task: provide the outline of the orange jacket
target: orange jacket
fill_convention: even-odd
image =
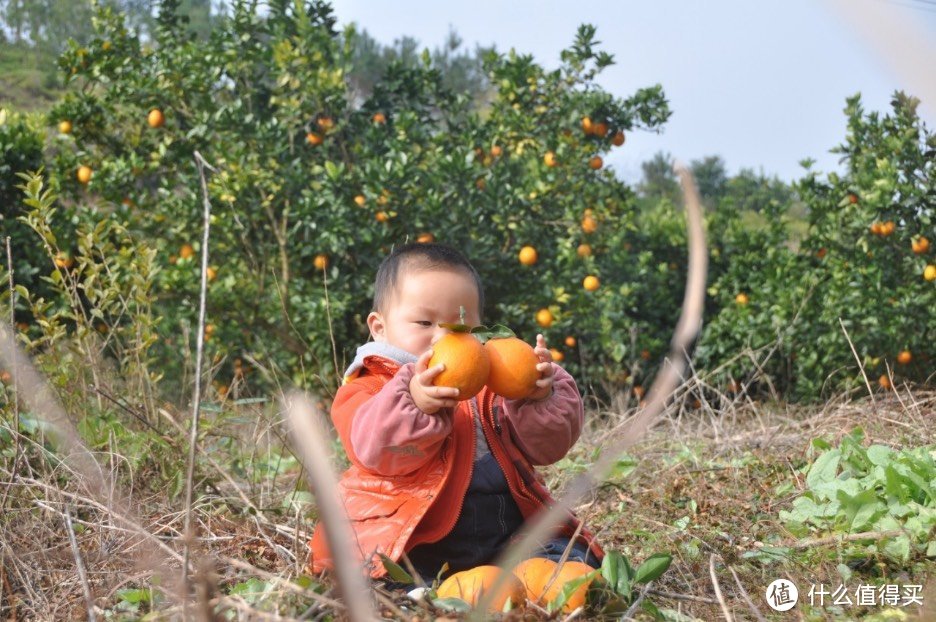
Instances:
[[[450,532],[458,518],[472,474],[476,440],[475,414],[479,408],[482,427],[488,446],[506,476],[511,493],[525,519],[553,501],[533,467],[559,461],[578,438],[583,421],[582,403],[575,382],[569,374],[556,365],[553,395],[541,401],[507,400],[485,388],[474,398],[459,403],[457,407],[428,416],[416,407],[408,390],[415,369],[412,363],[401,366],[393,360],[377,355],[364,357],[362,373],[340,388],[332,405],[331,417],[352,465],[343,475],[338,487],[356,538],[355,553],[375,579],[386,572],[377,553],[383,553],[395,561],[415,545],[437,541]],[[333,566],[321,524],[317,525],[310,543],[312,570],[317,574]],[[579,538],[591,546],[598,559],[604,554],[585,529]],[[569,520],[559,532],[571,535],[579,521],[570,513]]]

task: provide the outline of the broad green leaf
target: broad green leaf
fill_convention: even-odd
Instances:
[[[900,535],[884,545],[884,553],[896,560],[906,562],[910,556],[911,546],[909,537],[904,535]]]
[[[867,449],[866,454],[870,462],[875,465],[884,466],[888,465],[892,459],[894,451],[889,447],[881,445],[872,445]]]
[[[412,576],[399,565],[383,553],[379,554],[383,565],[391,579],[398,582],[406,584],[414,584],[414,580]]]
[[[576,590],[584,584],[592,580],[600,574],[600,570],[596,570],[571,580],[564,584],[559,594],[551,601],[547,604],[547,610],[551,612],[557,611],[561,609]]]
[[[445,610],[457,612],[467,612],[471,610],[471,605],[465,601],[461,599],[453,597],[447,597],[449,598],[435,599],[432,600],[432,604],[435,606]]]
[[[848,524],[848,530],[852,532],[860,532],[866,530],[877,517],[884,513],[886,509],[883,502],[879,501],[876,492],[872,490],[867,490],[856,495],[850,495],[843,491],[839,491],[838,498],[842,509],[845,513]]]
[[[807,484],[810,488],[814,488],[818,484],[831,482],[835,479],[838,469],[841,456],[840,450],[836,449],[832,449],[820,455],[810,468],[806,478]]]
[[[606,553],[601,566],[602,575],[612,590],[614,592],[626,598],[630,598],[633,571],[627,559],[618,551],[614,550]]]
[[[648,583],[658,578],[667,570],[671,563],[672,558],[669,554],[663,553],[655,553],[648,558],[637,568],[634,580],[635,583]]]

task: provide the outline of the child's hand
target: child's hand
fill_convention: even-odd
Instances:
[[[427,414],[434,414],[443,408],[455,407],[457,403],[458,389],[454,387],[433,386],[433,379],[444,370],[444,365],[440,364],[436,365],[431,368],[427,367],[433,352],[429,349],[419,357],[415,365],[415,373],[410,382],[409,388],[412,397],[417,407]]]
[[[541,377],[536,383],[537,389],[527,398],[531,400],[541,400],[551,395],[553,387],[553,381],[554,371],[552,355],[546,346],[546,341],[542,334],[538,334],[536,345],[534,351],[540,361],[535,368],[541,373]]]

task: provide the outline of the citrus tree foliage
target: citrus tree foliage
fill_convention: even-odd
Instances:
[[[936,316],[931,312],[936,301],[936,267],[927,280],[927,266],[935,263],[932,243],[936,234],[936,136],[926,128],[916,112],[919,101],[898,92],[893,99],[891,114],[865,113],[858,96],[847,99],[848,130],[845,142],[836,149],[846,166],[843,174],[809,172],[794,187],[808,211],[808,229],[802,241],[791,241],[783,201],[769,200],[759,209],[769,224],[760,230],[746,228],[731,213],[716,215],[726,232],[714,249],[717,277],[709,292],[718,310],[706,330],[699,349],[702,365],[717,365],[744,350],[761,349],[759,357],[738,357],[724,369],[729,376],[773,382],[777,390],[812,398],[827,390],[864,384],[857,365],[859,360],[874,387],[890,387],[890,377],[920,382],[932,379]]]
[[[680,256],[659,264],[654,247],[682,244],[682,225],[675,219],[667,236],[648,244],[634,214],[632,193],[595,159],[612,149],[615,133],[660,126],[670,115],[660,87],[650,87],[622,100],[595,86],[594,77],[613,60],[598,49],[593,27],[583,27],[557,69],[547,70],[525,55],[488,53],[483,63],[496,93],[482,115],[469,94],[451,92],[429,57],[416,64],[392,63],[364,101],[349,96],[353,33],[338,33],[329,6],[320,2],[272,2],[260,13],[253,2],[235,2],[228,21],[205,41],[188,35],[172,1],[165,1],[150,42],[141,41],[119,14],[104,8],[96,15],[96,35],[85,45],[71,44],[59,61],[73,88],[50,115],[50,123],[70,120],[74,131],[54,142],[50,172],[62,197],[63,222],[115,219],[158,251],[159,356],[165,361],[183,360],[192,346],[198,287],[202,205],[194,154],[198,150],[217,171],[207,178],[212,215],[209,295],[210,351],[225,360],[218,377],[233,376],[232,360],[245,355],[305,385],[335,386],[338,372],[367,335],[364,326],[377,265],[393,246],[425,235],[463,249],[481,271],[488,290],[487,322],[505,322],[530,342],[540,330],[590,382],[604,381],[649,343],[662,344],[679,302]],[[523,267],[516,258],[523,245],[538,248],[536,264]],[[549,307],[555,320],[546,328],[533,320],[540,309]],[[594,292],[581,287],[585,275],[599,276],[602,286]],[[582,131],[583,116],[602,126],[602,135]],[[90,183],[83,184],[76,174],[81,165],[92,168]],[[163,123],[147,124],[151,109],[160,109]],[[592,247],[589,257],[576,252],[584,242]],[[577,347],[564,346],[565,336],[577,336]]]
[[[77,282],[85,282],[76,235],[109,220],[154,255],[146,291],[158,340],[145,339],[147,355],[171,388],[189,371],[198,298],[202,202],[195,151],[213,166],[206,183],[212,208],[207,343],[219,383],[287,378],[301,385],[332,390],[356,346],[368,338],[365,326],[377,265],[395,244],[432,239],[461,248],[480,270],[488,291],[484,323],[505,323],[530,343],[540,331],[582,385],[599,393],[646,383],[666,351],[682,298],[686,266],[684,213],[662,155],[650,164],[641,197],[602,165],[610,149],[626,149],[627,132],[660,129],[671,113],[659,85],[620,98],[597,87],[594,77],[614,60],[598,48],[594,27],[583,26],[555,69],[546,69],[524,54],[488,52],[482,58],[488,97],[480,110],[475,94],[452,89],[428,52],[417,62],[392,62],[366,94],[353,85],[356,34],[339,31],[326,3],[277,0],[260,12],[255,2],[239,1],[208,38],[191,36],[175,0],[164,0],[150,39],[143,40],[106,6],[96,14],[94,36],[85,44],[71,43],[59,61],[71,90],[48,116],[50,128],[69,122],[69,132],[47,131],[45,158],[49,186],[60,198],[49,232],[56,234],[55,254]],[[816,398],[825,387],[853,386],[861,376],[840,318],[873,382],[890,367],[899,379],[924,381],[932,371],[934,283],[923,276],[933,262],[934,139],[918,118],[913,98],[897,95],[892,115],[865,114],[857,97],[848,101],[849,134],[840,149],[846,169],[843,174],[808,173],[794,188],[748,172],[729,178],[717,158],[693,163],[705,183],[711,262],[705,328],[697,349],[697,365],[714,375],[714,386]],[[114,311],[96,319],[114,336],[131,316]]]

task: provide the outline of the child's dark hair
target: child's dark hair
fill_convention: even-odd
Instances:
[[[444,269],[461,270],[467,273],[474,281],[478,289],[479,313],[483,313],[484,303],[484,292],[481,280],[476,270],[466,258],[457,249],[437,243],[410,243],[395,248],[382,262],[378,270],[375,282],[373,308],[378,311],[383,311],[396,286],[402,268],[421,270]]]

